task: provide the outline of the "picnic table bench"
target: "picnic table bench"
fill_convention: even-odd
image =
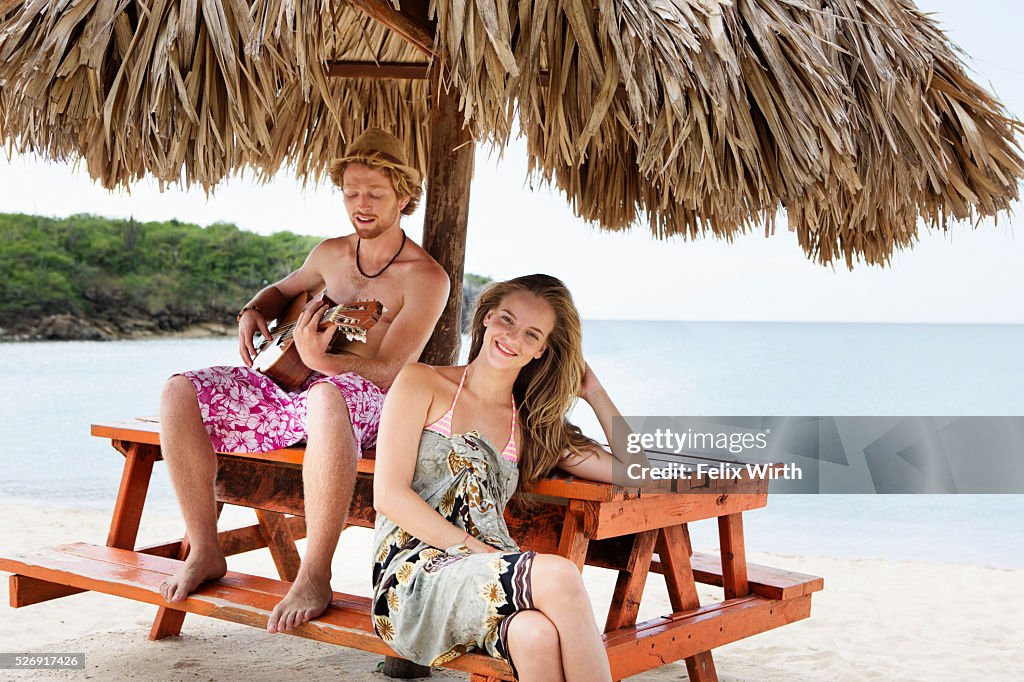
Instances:
[[[823,588],[823,578],[747,563],[745,556],[742,513],[767,504],[767,480],[755,478],[725,479],[696,478],[675,482],[695,491],[652,493],[560,475],[544,479],[533,492],[534,504],[524,513],[511,508],[506,515],[511,535],[523,548],[566,556],[582,569],[585,563],[619,572],[605,624],[604,641],[613,677],[618,680],[685,658],[690,680],[717,680],[711,649],[810,616],[811,594]],[[154,640],[179,634],[186,612],[264,628],[270,613],[294,579],[301,560],[294,541],[305,537],[301,473],[302,446],[260,454],[218,453],[217,497],[219,508],[228,503],[255,509],[257,524],[218,533],[226,555],[268,548],[281,580],[230,572],[222,580],[205,583],[183,602],[168,606],[159,593],[160,582],[176,571],[187,552],[187,538],[137,548],[136,539],[154,463],[161,459],[158,426],[152,419],[92,426],[92,435],[109,439],[126,460],[105,547],[76,543],[0,558],[0,570],[10,572],[10,604],[18,608],[91,589],[159,606],[149,637]],[[290,631],[294,635],[393,656],[394,652],[373,632],[369,597],[337,593],[325,614]],[[356,487],[346,526],[373,527],[372,482],[374,459],[366,457],[359,461]],[[637,624],[636,620],[648,573],[663,573],[673,613]],[[443,665],[471,673],[472,682],[513,679],[510,667],[496,658],[471,652]],[[687,523],[717,518],[722,556],[691,551]],[[696,583],[715,585],[725,590],[722,602],[700,605]]]

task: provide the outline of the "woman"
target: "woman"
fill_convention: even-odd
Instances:
[[[431,367],[414,363],[403,369],[384,402],[373,491],[377,516],[374,564],[374,626],[379,636],[404,657],[421,664],[440,664],[476,647],[508,661],[520,680],[611,680],[607,659],[579,569],[563,557],[521,552],[509,536],[503,517],[504,507],[514,493],[530,486],[556,466],[578,476],[610,482],[614,457],[566,421],[566,413],[578,396],[590,403],[611,443],[612,418],[619,413],[582,356],[580,319],[565,285],[551,276],[531,275],[490,286],[481,296],[473,321],[470,361],[466,367]]]

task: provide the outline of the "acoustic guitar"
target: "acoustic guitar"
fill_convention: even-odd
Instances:
[[[294,391],[303,384],[312,372],[302,361],[294,344],[293,333],[297,319],[312,297],[307,291],[293,299],[270,327],[270,339],[258,333],[255,340],[256,355],[253,361],[253,368],[267,375],[286,391]],[[346,343],[352,341],[366,342],[366,332],[378,322],[384,310],[383,305],[375,299],[337,305],[324,294],[319,298],[330,307],[323,313],[319,322],[320,329],[332,325],[336,326],[328,350],[330,352],[340,352]]]

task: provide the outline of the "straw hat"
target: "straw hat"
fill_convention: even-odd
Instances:
[[[368,128],[351,142],[347,148],[345,156],[332,160],[328,167],[337,168],[344,164],[354,162],[375,161],[374,165],[381,165],[382,160],[387,165],[397,170],[407,177],[412,186],[420,187],[422,176],[418,169],[409,165],[404,143],[391,133],[379,128]]]

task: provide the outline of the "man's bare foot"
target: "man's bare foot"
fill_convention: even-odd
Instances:
[[[273,633],[288,631],[299,625],[315,618],[322,614],[330,604],[333,594],[329,583],[318,582],[299,577],[290,589],[282,601],[275,606],[268,620],[267,628],[268,632]]]
[[[203,582],[218,579],[225,575],[227,568],[226,561],[223,555],[201,555],[193,552],[186,559],[181,569],[174,575],[163,582],[160,586],[161,595],[169,603],[181,602]]]

